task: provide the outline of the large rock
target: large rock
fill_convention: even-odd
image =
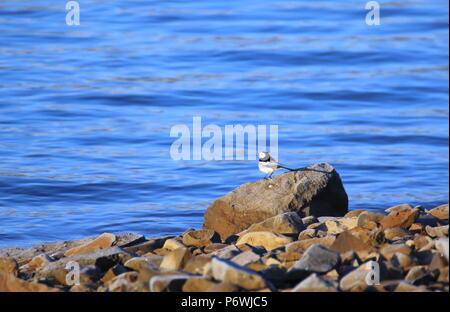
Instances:
[[[275,177],[269,180],[260,180],[256,182],[244,184],[228,194],[218,199],[209,206],[205,214],[204,227],[215,230],[224,238],[246,229],[253,224],[286,212],[296,212],[303,217],[311,215],[318,216],[344,216],[348,210],[348,198],[339,175],[331,165],[325,163],[311,166],[304,170],[289,172]]]

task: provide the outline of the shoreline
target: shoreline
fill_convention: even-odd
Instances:
[[[212,229],[190,229],[179,235],[147,238],[138,234],[117,234],[105,233],[95,238],[90,237],[77,240],[38,244],[28,248],[17,247],[0,248],[0,291],[229,291],[423,291],[449,291],[448,269],[448,203],[427,211],[403,204],[389,208],[385,214],[361,210],[352,210],[342,217],[300,217],[295,213],[284,213],[255,224],[238,234],[223,239]],[[70,285],[71,267],[66,266],[74,260],[80,267],[80,285]],[[372,261],[379,264],[380,282],[375,277],[373,285],[367,284],[366,277],[375,272]]]

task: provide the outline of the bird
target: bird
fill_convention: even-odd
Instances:
[[[279,163],[267,152],[263,151],[259,153],[259,159],[258,166],[260,171],[266,174],[265,179],[269,178],[270,179],[275,171],[282,168],[290,171],[294,171],[294,169],[291,169]]]

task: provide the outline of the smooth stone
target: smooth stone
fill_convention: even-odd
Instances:
[[[449,220],[449,205],[448,203],[436,207],[428,211],[428,213],[437,218],[441,220]]]
[[[176,271],[183,268],[184,266],[187,262],[192,256],[190,252],[187,248],[182,247],[176,249],[172,251],[164,257],[160,265],[160,270],[163,271]]]
[[[189,231],[182,235],[182,241],[185,246],[189,246],[202,247],[209,245],[213,243],[219,243],[220,241],[220,237],[215,231],[207,229],[206,229],[201,230]]]
[[[249,290],[254,290],[266,288],[268,286],[266,282],[261,275],[253,271],[242,266],[240,266],[228,260],[217,258],[213,258],[211,265],[211,272],[214,279],[220,281],[232,284],[244,289]]]
[[[274,233],[283,234],[296,234],[302,231],[305,227],[300,216],[295,212],[286,212],[267,219],[259,223],[254,224],[249,227],[245,232],[250,232],[269,231]]]
[[[287,252],[296,251],[299,249],[301,250],[305,250],[311,246],[315,244],[319,244],[324,246],[326,247],[330,247],[334,242],[336,238],[336,237],[331,235],[326,237],[316,238],[307,239],[300,241],[295,241],[290,243],[286,245],[286,250]]]
[[[239,238],[236,244],[238,246],[245,244],[248,244],[254,246],[261,246],[268,250],[272,250],[281,246],[283,246],[291,242],[292,238],[283,235],[270,232],[266,231],[261,231],[259,232],[250,232],[245,234]]]
[[[301,217],[312,215],[317,216],[342,216],[348,212],[348,198],[339,175],[331,165],[325,163],[310,166],[305,170],[288,172],[269,179],[264,179],[251,183],[247,183],[242,185],[226,195],[216,200],[208,207],[204,217],[204,228],[212,229],[219,233],[222,238],[238,233],[248,228],[252,225],[285,212],[297,212]]]
[[[381,220],[380,223],[383,228],[384,229],[397,227],[408,228],[414,223],[419,216],[420,212],[418,208],[414,209],[409,209],[397,211],[395,210],[391,211],[388,215]]]
[[[301,259],[296,262],[291,268],[291,270],[301,270],[310,272],[325,273],[335,268],[339,263],[340,259],[340,255],[336,252],[332,251],[321,245],[316,244],[311,246],[306,250]]]
[[[116,236],[114,234],[108,233],[103,233],[92,241],[91,241],[80,246],[75,247],[68,250],[63,254],[67,257],[74,256],[95,251],[97,250],[104,249],[108,248],[112,246],[116,240]]]
[[[329,280],[317,275],[315,272],[308,277],[302,281],[291,290],[293,292],[336,292],[337,290],[337,286],[333,281]]]

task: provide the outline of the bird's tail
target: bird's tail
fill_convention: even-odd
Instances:
[[[289,171],[303,171],[307,169],[307,167],[298,168],[294,169],[287,167],[281,164],[278,164],[278,167],[284,169],[288,170]]]

